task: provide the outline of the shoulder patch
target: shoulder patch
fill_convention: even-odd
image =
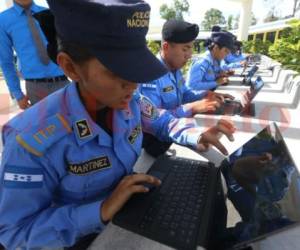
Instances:
[[[164,88],[163,87],[163,92],[166,92],[164,93],[168,92],[172,92],[170,91],[174,90],[174,86],[170,85],[171,86],[168,86]]]
[[[155,120],[158,116],[158,112],[156,108],[148,98],[144,96],[142,96],[140,101],[140,105],[142,116],[143,116],[148,119]]]
[[[49,118],[44,120],[42,125],[33,126],[29,131],[24,131],[17,135],[16,138],[17,142],[24,148],[31,153],[37,156],[42,156],[45,151],[53,144],[63,137],[67,134],[72,132],[72,130],[67,119],[60,114],[57,114]]]
[[[43,179],[44,177],[42,169],[35,168],[24,166],[17,166],[7,165],[3,168],[5,169],[3,181],[4,187],[9,188],[26,188],[30,189],[35,188],[41,188],[43,185]]]

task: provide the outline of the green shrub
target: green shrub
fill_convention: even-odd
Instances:
[[[267,55],[269,54],[269,47],[270,47],[272,43],[269,41],[268,40],[264,42],[262,40],[258,39],[257,39],[253,41],[247,41],[243,42],[243,51],[246,53],[258,54],[256,53]]]
[[[290,22],[291,26],[291,28],[289,28],[283,31],[281,35],[281,38],[276,41],[269,49],[269,53],[272,58],[280,62],[287,68],[295,70],[299,72],[300,72],[300,20],[294,20]]]
[[[160,43],[152,40],[148,40],[147,43],[147,45],[151,52],[155,55],[157,55],[160,50]]]

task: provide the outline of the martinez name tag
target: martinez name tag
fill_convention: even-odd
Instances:
[[[93,172],[106,169],[111,167],[111,164],[108,157],[107,156],[103,156],[98,158],[96,158],[85,162],[79,163],[68,164],[68,171],[73,174],[78,175],[84,175]]]

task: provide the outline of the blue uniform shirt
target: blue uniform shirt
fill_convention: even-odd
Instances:
[[[0,67],[1,67],[10,92],[17,100],[22,99],[23,95],[20,86],[20,81],[17,75],[14,63],[13,50],[16,51],[19,62],[19,69],[24,79],[49,78],[61,75],[63,75],[62,70],[55,64],[51,62],[47,65],[42,64],[35,46],[30,29],[29,28],[27,18],[23,8],[14,2],[14,6],[0,14]],[[39,12],[45,9],[36,5],[33,3],[31,7],[32,12],[35,13]],[[45,44],[47,43],[43,33],[40,29],[41,36]]]
[[[141,93],[146,96],[155,104],[157,108],[166,109],[170,111],[174,116],[179,117],[192,117],[192,111],[185,104],[199,100],[204,97],[208,93],[205,91],[201,91],[193,90],[186,86],[185,80],[180,69],[174,72],[169,72],[160,78],[151,82],[141,84],[139,87]],[[160,55],[159,60],[164,64],[165,64]]]
[[[201,55],[199,59],[194,60],[188,72],[187,81],[187,86],[195,90],[210,90],[216,88],[218,85],[216,81],[216,80],[219,76],[222,70],[220,65],[220,61],[217,60],[213,58],[209,50],[206,51],[206,52]]]
[[[222,67],[222,69],[226,71],[231,69],[238,68],[242,67],[243,66],[239,63],[242,61],[246,60],[246,57],[242,54],[235,54],[229,53],[221,63]]]
[[[93,232],[99,232],[105,227],[99,215],[102,202],[113,190],[118,183],[125,175],[132,174],[133,167],[141,152],[143,130],[154,135],[163,140],[172,140],[181,144],[195,146],[202,131],[197,127],[194,119],[176,119],[168,111],[156,109],[148,98],[136,93],[127,110],[113,110],[113,137],[109,136],[104,130],[93,121],[82,104],[75,84],[72,83],[66,87],[50,95],[13,119],[3,127],[3,139],[4,147],[0,172],[0,241],[7,249],[14,249],[18,247],[36,248],[46,246],[50,248],[73,245],[78,238]]]

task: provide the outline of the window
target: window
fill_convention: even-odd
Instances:
[[[263,35],[265,34],[261,33],[259,34],[257,34],[256,37],[257,40],[263,40]]]
[[[274,43],[275,39],[275,36],[276,32],[271,32],[267,33],[267,40],[273,43]]]

